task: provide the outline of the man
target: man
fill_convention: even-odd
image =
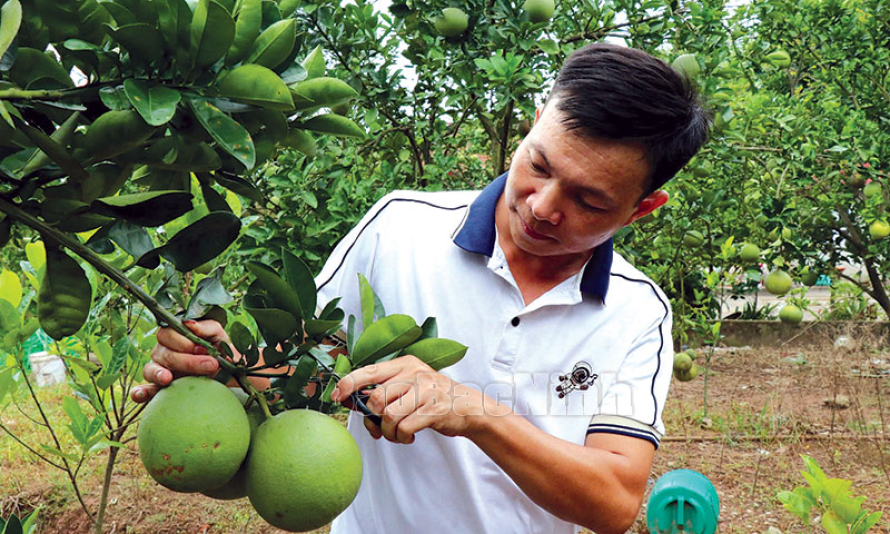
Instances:
[[[686,81],[666,64],[638,50],[594,43],[569,56],[533,128],[513,156],[510,169],[481,192],[396,192],[382,199],[337,247],[317,279],[320,303],[341,295],[345,313],[360,316],[356,273],[364,273],[390,312],[437,318],[440,336],[463,342],[470,349],[462,361],[438,374],[412,355],[359,369],[342,379],[331,398],[342,402],[353,392],[376,384],[367,406],[383,418],[379,427],[354,412],[348,424],[362,451],[366,474],[355,502],[333,524],[334,533],[465,533],[576,532],[579,525],[603,534],[628,530],[640,509],[655,449],[664,430],[660,416],[671,378],[671,317],[668,300],[652,282],[612,251],[611,238],[617,230],[663,205],[669,196],[658,188],[678,172],[706,141],[710,119]],[[172,379],[171,372],[211,374],[217,369],[213,359],[191,357],[194,346],[180,335],[164,329],[144,375],[150,382],[140,401]],[[215,322],[190,325],[198,335],[220,342],[226,336]]]

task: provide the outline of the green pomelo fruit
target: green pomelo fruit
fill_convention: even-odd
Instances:
[[[687,371],[693,367],[693,361],[688,354],[684,353],[679,353],[674,355],[673,370],[676,371]]]
[[[790,57],[788,53],[782,50],[777,50],[767,55],[766,58],[772,65],[778,68],[784,68],[790,66]]]
[[[694,230],[690,230],[685,234],[683,238],[683,245],[689,248],[693,248],[700,247],[704,242],[704,237],[700,231]]]
[[[252,505],[263,519],[281,529],[298,532],[316,529],[327,524],[350,504],[357,494],[362,478],[362,459],[357,445],[345,427],[329,416],[310,410],[289,410],[277,415],[260,426],[253,442],[247,463],[247,482],[248,496]]]
[[[690,381],[697,377],[700,369],[697,365],[692,365],[688,370],[684,371],[674,371],[674,375],[679,381],[686,382]]]
[[[694,361],[699,356],[695,350],[695,349],[690,348],[685,351],[685,353]]]
[[[812,271],[807,271],[801,275],[801,280],[803,284],[807,286],[811,286],[815,285],[819,277],[819,273]]]
[[[872,240],[876,240],[883,239],[890,235],[890,224],[886,221],[881,220],[877,220],[870,224],[869,229],[869,234]]]
[[[673,61],[672,66],[677,70],[684,74],[691,79],[696,77],[701,72],[701,68],[694,54],[682,54]]]
[[[527,14],[531,22],[536,23],[546,22],[550,20],[554,14],[555,8],[554,0],[526,0],[522,7],[523,11]]]
[[[765,286],[768,292],[775,295],[783,295],[789,292],[792,286],[792,280],[790,276],[786,271],[780,270],[775,270],[767,275],[765,282]]]
[[[742,246],[739,253],[740,259],[745,262],[754,262],[759,260],[760,258],[761,251],[757,245],[751,244],[749,243]]]
[[[791,229],[787,227],[783,227],[781,233],[783,239],[787,241],[790,241],[793,236],[793,233]]]
[[[143,412],[138,431],[138,445],[141,460],[150,475],[160,484],[174,491],[187,493],[198,492],[222,485],[234,475],[246,456],[250,440],[250,427],[248,418],[238,399],[222,384],[204,377],[187,376],[175,380],[155,396]]]
[[[468,17],[465,12],[457,8],[450,7],[443,9],[441,14],[434,19],[433,23],[437,33],[445,37],[455,37],[464,33],[468,26]]]
[[[863,194],[867,197],[878,196],[882,193],[882,187],[880,183],[874,181],[869,183],[865,186],[863,190]]]
[[[232,500],[242,498],[247,496],[246,478],[246,457],[240,467],[233,477],[226,482],[222,486],[201,492],[205,495],[215,499],[224,500]],[[265,420],[265,415],[257,402],[253,402],[246,410],[246,414],[248,418],[252,443],[258,428]],[[248,401],[249,397],[241,388],[229,388],[243,405]]]
[[[783,307],[779,314],[780,319],[783,323],[794,324],[798,324],[802,321],[803,315],[802,310],[798,307],[790,304]]]

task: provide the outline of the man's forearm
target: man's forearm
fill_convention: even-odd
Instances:
[[[501,467],[532,501],[561,519],[593,530],[600,534],[627,531],[638,513],[647,476],[639,480],[640,467],[631,465],[632,459],[607,450],[574,444],[545,433],[524,418],[512,413],[504,404],[488,407],[478,430],[467,436]]]

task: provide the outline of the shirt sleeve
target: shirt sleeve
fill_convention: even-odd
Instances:
[[[671,382],[673,351],[671,336],[672,315],[663,295],[657,294],[664,311],[637,337],[612,383],[604,393],[599,413],[592,417],[587,433],[610,433],[640,438],[652,442],[657,449],[665,431],[662,419],[663,408]]]

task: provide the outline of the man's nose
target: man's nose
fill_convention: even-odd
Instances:
[[[556,184],[551,183],[542,187],[528,197],[527,202],[535,219],[541,221],[545,221],[553,225],[559,224],[562,219],[562,213],[559,208],[559,193]]]

